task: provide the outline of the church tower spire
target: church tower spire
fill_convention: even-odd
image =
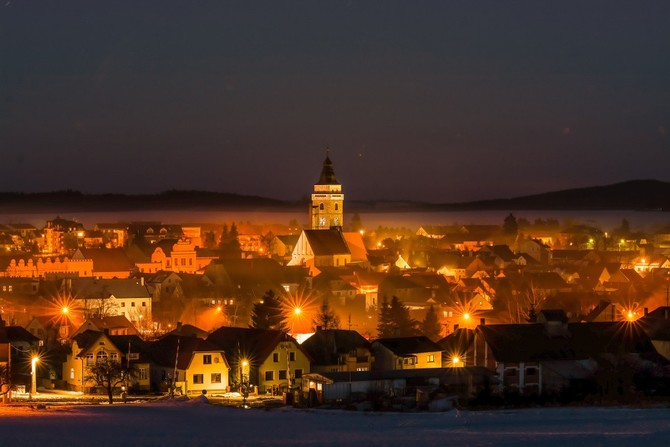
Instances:
[[[343,206],[344,196],[341,185],[337,180],[335,174],[332,161],[330,159],[329,149],[327,149],[326,157],[324,161],[318,182],[314,186],[311,204],[310,213],[311,229],[329,229],[333,227],[341,228],[343,224]]]

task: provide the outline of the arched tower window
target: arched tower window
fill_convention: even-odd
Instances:
[[[339,208],[339,204],[336,203],[334,209],[337,211]]]
[[[320,210],[324,210],[324,205],[322,202],[319,207]]]

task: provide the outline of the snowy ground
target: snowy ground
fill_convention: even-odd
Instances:
[[[435,446],[439,445],[484,446],[538,445],[543,446],[667,446],[670,442],[670,409],[616,409],[572,408],[454,413],[375,413],[279,408],[269,410],[232,408],[212,405],[200,398],[189,400],[157,401],[149,403],[58,407],[47,405],[46,409],[32,409],[28,407],[0,407],[0,447],[103,446],[300,446]]]

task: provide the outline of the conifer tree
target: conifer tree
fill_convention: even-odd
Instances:
[[[439,340],[441,336],[442,328],[437,313],[432,305],[431,305],[427,312],[425,317],[422,323],[422,331],[425,336],[429,338],[433,341]]]
[[[241,258],[241,249],[239,241],[239,236],[236,224],[232,222],[230,229],[224,224],[220,241],[219,248],[222,252],[222,256],[228,259],[237,259]]]
[[[417,322],[411,318],[409,310],[396,296],[393,296],[390,305],[390,316],[394,334],[395,337],[405,337],[417,335],[418,332],[417,327]]]
[[[260,302],[254,303],[252,312],[250,328],[259,329],[267,329],[278,330],[286,332],[287,328],[285,317],[278,298],[275,294],[273,290],[268,290],[264,295]]]
[[[379,308],[378,323],[377,330],[379,338],[385,338],[394,336],[394,327],[391,320],[391,309],[388,301],[385,295]]]
[[[322,303],[317,314],[312,322],[315,331],[319,328],[324,330],[335,329],[340,329],[340,318],[335,312],[329,305],[328,301],[325,297]]]

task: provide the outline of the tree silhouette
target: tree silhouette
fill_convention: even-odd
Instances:
[[[432,305],[431,305],[427,312],[425,317],[421,325],[422,333],[427,337],[436,342],[441,336],[442,329],[437,313]]]
[[[236,224],[232,222],[230,229],[224,224],[219,244],[219,249],[222,253],[222,257],[229,259],[237,259],[241,258],[241,249],[239,241],[239,236]]]
[[[259,329],[269,329],[287,331],[287,328],[285,316],[278,298],[275,294],[273,290],[268,290],[264,295],[261,300],[253,305],[250,328]]]
[[[518,231],[518,224],[516,218],[513,214],[510,213],[507,217],[505,217],[503,225],[503,232],[507,235],[516,235]]]
[[[417,322],[411,318],[409,310],[396,296],[392,296],[390,305],[385,297],[383,300],[380,308],[378,328],[378,335],[380,338],[391,337],[404,337],[417,335]]]
[[[95,382],[97,386],[103,388],[107,393],[109,405],[113,403],[113,393],[115,388],[120,385],[132,375],[132,370],[124,369],[120,362],[106,358],[104,359],[99,359],[95,364],[88,367],[85,382]]]
[[[315,331],[319,328],[324,330],[335,329],[339,329],[340,325],[340,318],[335,312],[329,305],[328,300],[324,298],[322,303],[317,314],[312,322]]]
[[[403,337],[418,335],[417,322],[411,318],[409,309],[395,296],[393,296],[391,302],[390,309],[391,321],[394,326],[397,337]]]
[[[378,323],[377,330],[379,338],[393,337],[394,328],[391,320],[390,305],[385,295],[379,308]]]

